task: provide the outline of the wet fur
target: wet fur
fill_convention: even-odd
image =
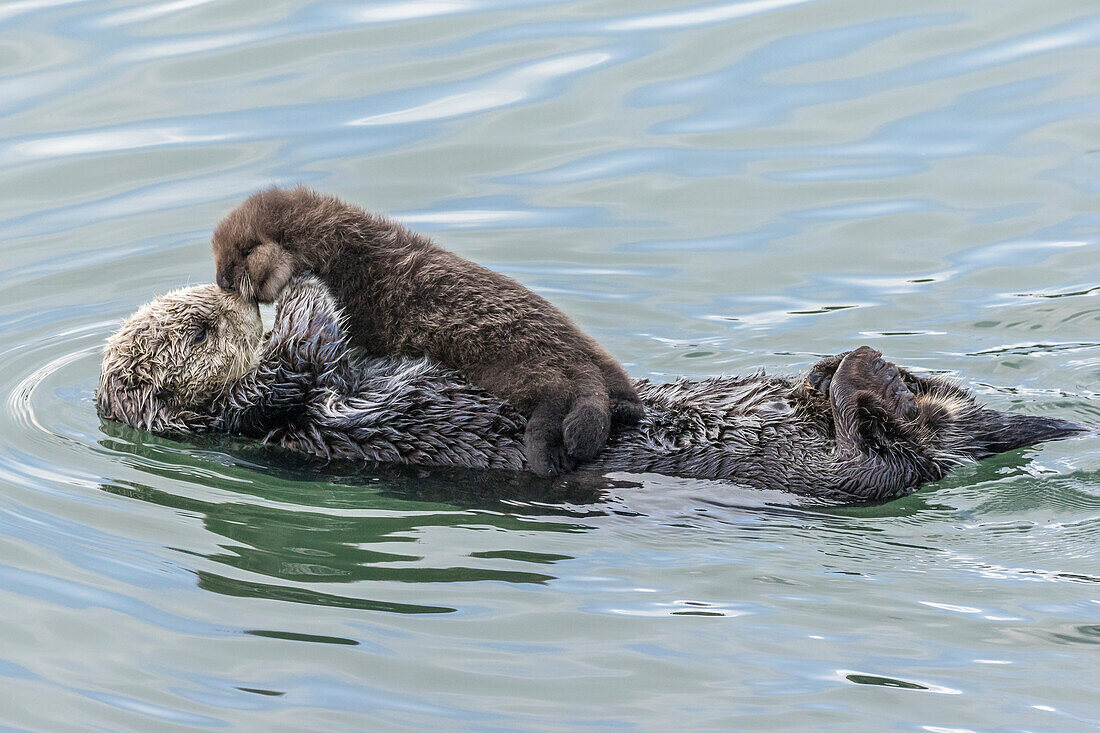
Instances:
[[[647,413],[637,425],[620,431],[597,457],[581,467],[586,470],[644,472],[712,479],[730,479],[746,485],[840,500],[882,500],[907,494],[960,464],[1033,443],[1065,437],[1081,430],[1077,425],[1048,418],[1005,414],[982,407],[964,390],[943,379],[919,377],[899,368],[898,375],[913,397],[913,410],[904,421],[890,415],[891,402],[866,398],[854,408],[854,437],[844,437],[837,428],[845,390],[833,386],[853,382],[844,372],[876,368],[881,355],[864,348],[823,360],[804,377],[793,379],[756,375],[654,384],[642,379],[635,382]],[[130,336],[116,334],[106,356],[98,403],[105,417],[156,430],[219,431],[248,435],[278,446],[332,459],[425,465],[527,470],[523,439],[527,422],[520,412],[441,365],[424,358],[365,357],[347,345],[338,306],[322,284],[307,277],[291,282],[278,306],[275,326],[261,347],[253,369],[200,404],[182,406],[177,399],[160,404],[161,419],[147,421],[145,412],[128,413],[129,403],[115,404],[113,387],[127,373],[118,346]],[[196,302],[211,298],[209,289],[191,289]],[[157,347],[147,342],[124,351],[131,355]],[[891,380],[855,382],[866,391]],[[119,334],[135,333],[129,323]],[[170,380],[169,369],[157,374]]]
[[[227,385],[235,383],[254,368],[263,327],[256,305],[225,293],[212,284],[173,291],[143,306],[109,338],[104,351],[96,402],[102,416],[148,430],[161,431],[171,429],[190,430],[199,426],[203,418],[191,409],[210,401]]]
[[[572,468],[578,460],[592,459],[607,441],[612,423],[629,424],[639,420],[644,410],[632,383],[617,361],[554,306],[515,281],[440,248],[428,238],[335,198],[301,188],[267,190],[251,196],[219,224],[212,239],[218,285],[267,302],[275,300],[292,275],[311,271],[327,284],[347,315],[347,330],[356,345],[370,355],[424,356],[457,370],[476,385],[506,400],[527,418],[525,440],[530,465],[538,474],[553,475]]]

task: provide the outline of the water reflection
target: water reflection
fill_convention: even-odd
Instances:
[[[466,554],[467,564],[439,564],[422,553],[421,538],[440,529],[537,533],[578,533],[594,528],[576,520],[605,513],[595,506],[605,491],[638,484],[595,477],[566,481],[547,481],[515,473],[382,468],[367,472],[353,466],[324,465],[257,445],[209,437],[196,448],[113,423],[102,423],[101,447],[115,454],[134,456],[129,465],[158,479],[187,480],[197,487],[221,490],[249,500],[204,500],[128,480],[100,486],[103,491],[200,516],[205,529],[229,542],[218,542],[223,551],[202,553],[186,548],[174,548],[239,571],[233,575],[196,570],[201,588],[225,595],[405,614],[454,612],[452,607],[396,603],[316,590],[317,584],[502,582],[514,584],[544,584],[556,578],[547,571],[557,562],[573,559],[567,555],[526,550],[495,549]],[[513,569],[489,567],[503,561]]]

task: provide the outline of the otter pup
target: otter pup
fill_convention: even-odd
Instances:
[[[471,382],[506,400],[528,418],[525,436],[528,464],[537,474],[554,475],[572,469],[577,461],[590,460],[606,443],[612,423],[631,424],[641,418],[644,409],[629,378],[617,361],[557,308],[517,282],[438,247],[429,238],[335,198],[302,188],[270,189],[251,196],[217,225],[212,242],[219,286],[264,302],[273,302],[293,275],[309,271],[321,278],[334,294],[348,317],[347,332],[368,355],[425,356],[461,372]]]
[[[350,347],[343,332],[341,311],[325,287],[313,278],[295,278],[285,290],[277,306],[275,326],[257,352],[248,308],[209,285],[174,292],[137,312],[107,344],[97,400],[103,417],[158,431],[239,433],[282,447],[327,458],[473,468],[530,469],[522,444],[527,422],[518,411],[447,368],[423,358],[365,357]],[[942,379],[916,376],[882,359],[881,354],[867,346],[822,360],[805,377],[790,379],[760,375],[657,384],[635,382],[647,411],[640,423],[619,432],[601,454],[581,468],[603,471],[652,472],[677,476],[732,480],[745,485],[842,500],[881,500],[901,496],[945,475],[954,466],[1018,447],[1069,436],[1084,429],[1064,420],[996,412],[978,405],[966,391]],[[195,324],[213,316],[212,334],[196,343]],[[253,366],[241,372],[250,348]]]

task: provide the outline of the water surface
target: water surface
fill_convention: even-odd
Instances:
[[[515,478],[471,474],[322,470],[222,443],[178,443],[98,421],[92,401],[102,340],[143,301],[174,287],[212,280],[209,233],[221,216],[257,187],[301,181],[395,216],[466,256],[513,276],[560,305],[642,377],[800,370],[826,355],[869,342],[900,363],[953,374],[997,408],[1100,424],[1100,198],[1100,12],[1076,0],[896,4],[855,0],[644,1],[422,0],[372,2],[11,0],[0,5],[0,511],[0,723],[16,730],[580,730],[1094,730],[1100,722],[1100,439],[1086,438],[1010,453],[963,470],[907,499],[875,507],[832,508],[722,484],[623,474],[561,496],[516,489]]]

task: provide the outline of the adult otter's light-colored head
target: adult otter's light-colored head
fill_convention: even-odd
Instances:
[[[145,305],[108,339],[103,358],[97,398],[100,414],[105,418],[153,431],[182,427],[182,416],[207,402],[228,383],[242,376],[253,366],[262,334],[262,324],[256,303],[225,292],[212,283],[173,291]]]
[[[327,233],[335,222],[347,216],[350,207],[331,196],[322,195],[304,187],[288,189],[273,188],[253,194],[223,219],[214,231],[212,245],[216,269],[216,281],[224,290],[266,303],[273,302],[292,276],[316,264],[305,260],[303,243],[313,251],[326,245]]]

